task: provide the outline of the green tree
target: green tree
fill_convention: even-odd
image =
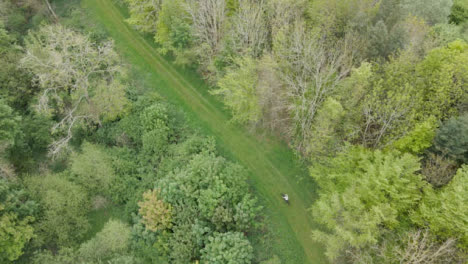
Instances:
[[[331,97],[329,97],[324,102],[322,107],[317,113],[312,129],[313,129],[313,136],[310,141],[307,152],[310,153],[311,159],[317,158],[329,155],[333,155],[338,149],[340,142],[340,138],[337,132],[340,122],[344,115],[344,109],[338,101]]]
[[[421,154],[423,151],[431,146],[435,135],[435,131],[437,123],[433,117],[425,121],[420,123],[416,124],[413,130],[409,131],[407,134],[396,141],[393,144],[396,149],[402,152],[408,152],[414,154]]]
[[[468,180],[468,167],[463,165],[458,171],[450,183],[439,190],[435,190],[431,188],[426,188],[419,210],[412,214],[412,218],[414,222],[421,226],[428,226],[432,232],[443,238],[457,238],[459,245],[465,249],[468,248],[468,190],[467,186]]]
[[[449,18],[450,18],[450,22],[452,22],[456,24],[461,24],[468,20],[468,2],[464,0],[454,0],[454,1]]]
[[[166,151],[168,146],[171,139],[173,139],[174,133],[170,126],[170,122],[171,122],[167,107],[163,104],[155,104],[148,107],[141,112],[140,117],[141,122],[143,130],[143,134],[141,139],[144,154],[150,157],[154,160],[159,160]]]
[[[50,129],[52,125],[52,121],[46,117],[40,115],[32,114],[23,117],[21,122],[19,124],[19,129],[20,133],[17,133],[13,145],[8,148],[8,157],[10,161],[15,167],[18,172],[36,172],[39,162],[44,161],[50,144],[52,140],[52,137],[50,133]]]
[[[250,206],[255,204],[254,199],[248,193],[248,187],[246,181],[247,177],[246,172],[241,166],[231,163],[220,157],[207,153],[201,153],[193,157],[185,167],[168,174],[156,183],[156,188],[160,189],[160,194],[164,201],[174,206],[183,204],[184,207],[195,209],[199,219],[210,222],[216,230],[221,231],[227,230],[244,231],[252,227],[259,208],[256,206]],[[180,210],[184,208],[173,208],[176,210]],[[175,214],[180,213],[176,211]]]
[[[227,71],[225,76],[218,81],[219,88],[212,91],[213,94],[222,96],[224,104],[232,111],[233,120],[242,123],[257,123],[261,116],[261,110],[259,104],[258,92],[256,91],[258,80],[257,64],[255,60],[249,57],[234,59],[234,64]]]
[[[87,218],[87,213],[89,210],[89,202],[85,191],[79,186],[67,180],[65,175],[56,175],[36,176],[32,176],[25,181],[29,189],[33,195],[41,204],[43,211],[42,216],[39,220],[36,226],[38,233],[38,242],[50,246],[70,246],[74,245],[83,238],[89,228],[89,224]]]
[[[23,254],[23,250],[25,246],[34,236],[33,234],[34,230],[31,224],[34,218],[28,217],[20,220],[16,214],[12,213],[3,213],[4,209],[2,205],[0,205],[0,261],[5,262],[13,261],[17,259]]]
[[[411,54],[404,54],[397,58],[393,58],[387,63],[380,65],[375,65],[371,76],[364,85],[366,87],[362,110],[364,116],[361,131],[363,145],[376,147],[384,145],[397,139],[408,132],[417,122],[417,118],[423,103],[421,92],[416,86],[414,81],[415,71],[414,67],[415,59]]]
[[[172,1],[162,1],[162,3],[157,22],[157,34],[155,34],[155,40],[162,46],[159,51],[163,54],[170,52],[176,56],[175,61],[179,64],[185,65],[191,62],[193,58],[191,58],[189,49],[191,48],[193,37],[191,33],[191,20],[185,6],[185,1],[181,0],[176,0]]]
[[[135,26],[139,30],[143,32],[152,33],[156,33],[158,17],[161,8],[162,0],[124,0],[128,5],[130,13],[130,18],[126,20],[130,24]]]
[[[104,149],[97,145],[95,145],[85,142],[83,144],[81,153],[73,153],[71,156],[71,164],[70,169],[71,179],[76,183],[82,186],[90,195],[105,194],[105,195],[109,194],[109,189],[115,178],[115,174],[111,163],[111,159]]]
[[[325,244],[327,257],[331,260],[335,260],[348,248],[361,248],[377,244],[384,229],[394,229],[400,227],[400,218],[418,203],[421,198],[420,189],[424,184],[420,176],[415,174],[419,169],[418,159],[408,154],[401,154],[397,152],[390,152],[372,151],[356,147],[351,147],[346,151],[339,154],[325,165],[317,164],[310,169],[312,176],[320,186],[319,198],[312,207],[312,212],[315,219],[330,231],[316,230],[312,231],[314,239]]]
[[[205,247],[202,251],[201,261],[205,263],[222,264],[247,264],[252,262],[253,256],[253,249],[249,242],[242,233],[230,232],[226,233],[214,233],[213,236],[209,237],[207,243]]]
[[[466,114],[457,118],[452,118],[444,123],[438,130],[434,140],[434,146],[437,151],[447,156],[460,162],[464,163],[468,162],[468,114]]]
[[[20,186],[0,177],[0,261],[5,262],[13,261],[19,258],[24,252],[25,247],[34,236],[34,229],[32,225],[35,221],[35,217],[38,211],[38,207],[36,203],[30,199],[29,194]]]
[[[422,111],[426,115],[433,115],[439,119],[445,119],[458,113],[459,106],[468,99],[467,89],[468,91],[468,65],[465,63],[468,59],[468,43],[461,40],[457,40],[448,44],[447,46],[434,49],[420,62],[416,68],[416,74],[419,78],[415,82],[419,90],[423,91],[423,98],[424,102]]]

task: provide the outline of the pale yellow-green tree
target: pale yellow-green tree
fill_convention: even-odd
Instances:
[[[253,59],[249,57],[235,59],[235,64],[227,70],[227,72],[225,76],[219,80],[218,84],[219,88],[211,92],[214,94],[222,96],[224,103],[232,112],[234,121],[241,123],[254,123],[258,121],[261,115],[261,110],[259,104],[259,100],[257,92],[258,75],[257,71],[257,62]]]

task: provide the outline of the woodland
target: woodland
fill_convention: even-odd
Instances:
[[[244,129],[250,135],[268,135],[285,143],[294,154],[297,166],[307,167],[307,181],[313,185],[314,202],[306,205],[314,228],[305,231],[319,246],[323,258],[309,259],[303,263],[410,264],[465,264],[468,260],[468,0],[95,0],[112,2],[127,17],[124,23],[154,45],[158,53],[178,68],[195,73],[206,85],[206,97],[216,99],[229,116],[229,124]],[[268,219],[275,210],[266,200],[271,199],[252,180],[254,172],[223,149],[223,142],[196,122],[190,111],[171,101],[128,60],[118,43],[78,0],[0,0],[0,263],[66,264],[110,263],[114,264],[163,263],[263,264],[298,263],[270,245],[282,239]]]

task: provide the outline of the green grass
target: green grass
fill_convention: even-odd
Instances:
[[[251,172],[250,182],[265,208],[266,219],[271,233],[272,252],[267,253],[272,256],[277,254],[284,263],[326,263],[323,253],[323,248],[311,239],[311,230],[315,227],[308,209],[315,198],[314,186],[307,174],[306,168],[298,162],[293,152],[283,143],[273,137],[265,135],[260,136],[248,132],[244,129],[229,122],[230,116],[222,107],[218,100],[208,93],[209,87],[192,71],[179,69],[159,55],[155,46],[151,39],[143,37],[125,23],[126,12],[113,4],[112,0],[83,0],[82,5],[100,25],[103,25],[114,40],[119,51],[133,68],[141,74],[141,78],[147,80],[157,92],[173,103],[180,106],[186,113],[192,126],[199,128],[204,133],[215,137],[222,154],[246,166]],[[291,203],[288,207],[280,197],[280,193],[289,193]]]

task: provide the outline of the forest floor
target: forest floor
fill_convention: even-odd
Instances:
[[[221,153],[225,156],[240,163],[249,169],[251,173],[250,182],[255,192],[264,207],[265,219],[272,237],[266,242],[272,245],[261,245],[263,249],[271,247],[271,251],[262,253],[268,256],[278,255],[286,264],[321,263],[326,263],[322,246],[311,239],[311,232],[315,227],[309,209],[316,196],[315,187],[304,165],[300,163],[291,150],[277,138],[268,135],[250,132],[236,124],[230,123],[230,116],[217,99],[209,94],[209,86],[192,70],[184,70],[175,66],[159,54],[153,40],[138,33],[125,22],[126,10],[114,4],[112,0],[82,0],[82,6],[88,11],[96,22],[103,25],[106,30],[114,40],[119,51],[134,70],[140,73],[142,79],[151,84],[159,94],[180,107],[185,111],[190,124],[200,129],[202,133],[214,136]],[[287,206],[281,198],[281,193],[288,193],[291,202]],[[254,239],[254,243],[261,243],[258,239]]]

